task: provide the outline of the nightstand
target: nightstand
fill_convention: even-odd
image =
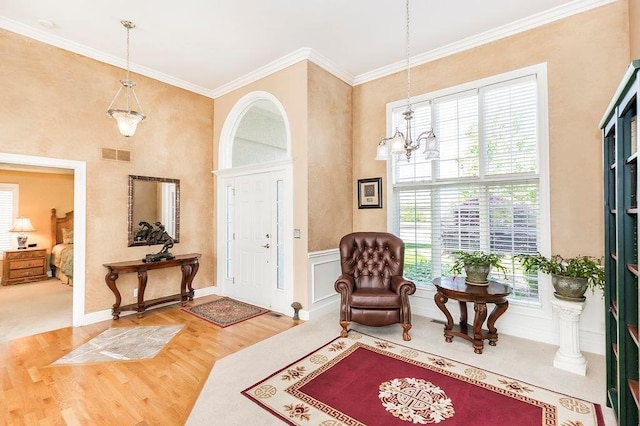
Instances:
[[[48,279],[46,268],[46,263],[47,249],[23,249],[21,250],[8,250],[4,252],[2,285],[8,285],[38,281]]]

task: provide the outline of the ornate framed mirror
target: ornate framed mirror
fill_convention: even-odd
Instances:
[[[144,222],[154,225],[157,221],[163,224],[166,231],[173,239],[175,243],[179,243],[180,229],[180,179],[174,179],[129,175],[128,194],[128,247],[135,246],[147,245],[147,241],[137,241],[135,235]]]

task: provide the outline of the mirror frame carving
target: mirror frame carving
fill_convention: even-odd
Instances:
[[[136,226],[133,222],[134,194],[134,181],[148,181],[162,183],[173,183],[176,185],[175,216],[176,223],[175,228],[175,236],[172,236],[175,243],[179,243],[180,233],[180,180],[176,179],[152,177],[135,175],[129,175],[128,182],[128,247],[137,246],[143,246],[147,245],[146,241],[134,241],[134,230]]]

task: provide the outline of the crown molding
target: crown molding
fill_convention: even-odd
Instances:
[[[508,24],[450,44],[412,57],[409,62],[411,67],[419,65],[489,43],[522,32],[592,9],[612,3],[620,0],[574,0],[574,1]],[[353,87],[407,69],[406,59],[392,64],[355,76],[352,83]]]
[[[309,58],[311,50],[311,48],[300,48],[285,56],[271,62],[247,74],[217,88],[212,90],[210,94],[212,98],[216,98],[272,74],[301,61]]]
[[[65,50],[108,64],[124,69],[126,69],[126,60],[122,58],[104,53],[100,51],[58,36],[53,35],[44,30],[33,28],[0,15],[0,28],[10,31]],[[199,94],[209,97],[211,97],[211,91],[202,87],[146,67],[138,65],[134,63],[130,63],[130,68],[132,72]]]
[[[238,89],[290,66],[304,60],[310,60],[322,68],[351,85],[353,85],[353,76],[333,62],[311,48],[305,47],[296,50],[245,75],[211,91],[211,97],[215,99],[234,90]]]
[[[134,63],[130,64],[131,71],[144,76],[214,99],[279,71],[303,60],[309,60],[353,87],[406,69],[406,60],[401,61],[355,76],[311,48],[306,47],[298,49],[243,76],[214,89],[208,89]],[[595,8],[620,0],[575,0],[572,2],[543,12],[430,51],[410,57],[410,67],[419,65],[473,48]],[[120,68],[126,69],[126,61],[122,58],[108,54],[51,34],[44,30],[38,30],[0,15],[0,27],[7,30]]]
[[[354,79],[354,75],[350,73],[338,65],[316,51],[311,49],[309,60],[322,68],[333,75],[342,80],[350,85],[353,85]]]

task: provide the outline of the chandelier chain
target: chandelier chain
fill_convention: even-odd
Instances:
[[[130,32],[131,24],[127,25],[125,25],[127,31],[126,44],[126,58],[127,76],[126,78],[128,82],[130,79],[130,67],[129,63],[130,59]]]
[[[411,110],[410,94],[411,78],[410,55],[410,15],[409,0],[406,0],[406,55],[407,77],[407,110]]]

